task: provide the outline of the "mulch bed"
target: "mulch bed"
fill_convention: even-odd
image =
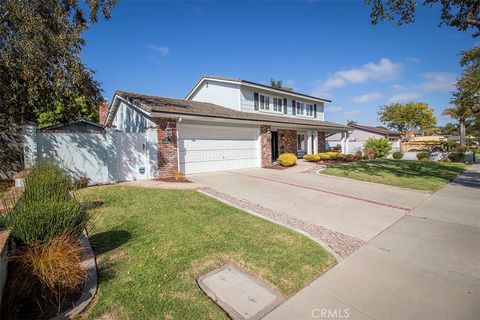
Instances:
[[[153,180],[165,182],[182,183],[192,183],[192,182],[188,180],[184,180],[180,181],[177,180],[173,177],[170,177],[166,178],[157,178]]]

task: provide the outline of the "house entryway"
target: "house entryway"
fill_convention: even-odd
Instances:
[[[276,161],[277,160],[279,155],[278,148],[278,132],[274,131],[272,131],[271,134],[271,147],[272,161]]]

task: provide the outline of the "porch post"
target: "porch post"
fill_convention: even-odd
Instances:
[[[307,132],[307,154],[311,154],[313,153],[312,144],[312,132],[313,131],[309,130]]]
[[[344,154],[346,153],[346,133],[344,132],[342,132],[341,147],[341,153]]]
[[[318,131],[314,131],[313,134],[314,139],[313,148],[313,153],[315,154],[319,153],[318,148]]]

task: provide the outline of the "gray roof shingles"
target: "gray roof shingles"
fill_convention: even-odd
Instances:
[[[261,122],[270,123],[290,124],[317,127],[324,127],[334,130],[345,131],[350,129],[346,126],[331,122],[318,120],[297,118],[257,113],[243,112],[234,110],[210,103],[179,99],[168,98],[128,92],[122,91],[116,91],[115,94],[146,111],[152,113],[154,117],[156,113],[167,113],[179,115],[187,115],[207,117]]]

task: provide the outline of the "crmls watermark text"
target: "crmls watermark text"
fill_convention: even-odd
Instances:
[[[319,308],[317,309],[313,309],[311,312],[312,317],[315,319],[348,319],[350,315],[349,312],[349,308],[341,309]]]

